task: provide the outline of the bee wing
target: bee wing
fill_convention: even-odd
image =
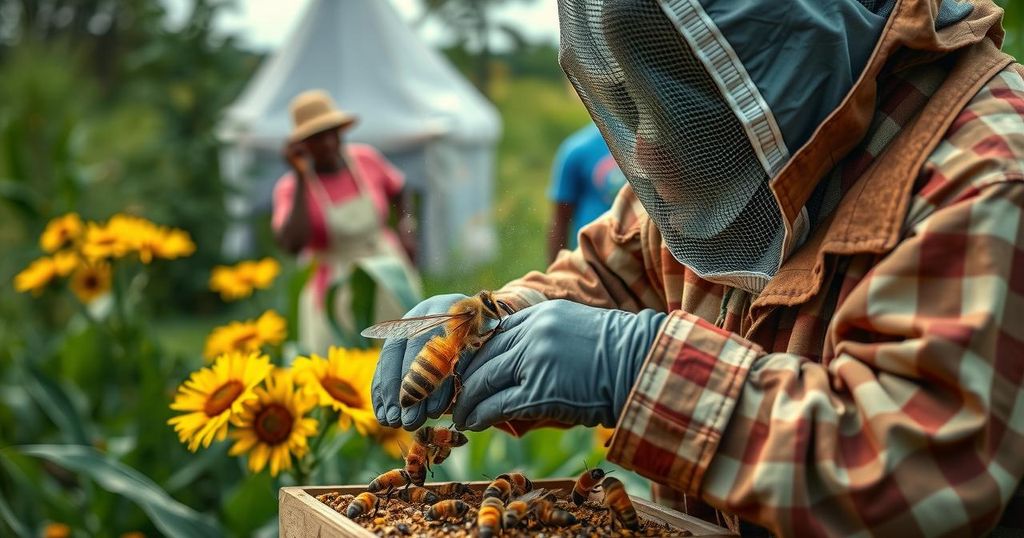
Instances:
[[[543,498],[545,496],[550,493],[554,494],[554,491],[543,488],[538,488],[524,494],[514,499],[525,502],[528,504],[537,499]]]
[[[393,338],[412,338],[439,326],[450,320],[470,316],[470,313],[448,314],[449,313],[439,314],[385,321],[364,329],[360,334],[364,337],[380,339]]]

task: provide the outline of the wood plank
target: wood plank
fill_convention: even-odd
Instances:
[[[371,532],[316,499],[320,495],[334,492],[354,495],[365,491],[365,485],[347,486],[289,487],[281,488],[279,495],[280,512],[279,529],[281,538],[368,538],[374,536]],[[696,536],[718,537],[735,536],[726,529],[693,517],[641,499],[632,498],[640,517],[675,528],[689,531]],[[534,480],[535,487],[570,491],[575,483],[570,479]],[[482,491],[490,482],[484,481],[467,483],[473,490]],[[428,487],[438,486],[442,483],[427,483]]]

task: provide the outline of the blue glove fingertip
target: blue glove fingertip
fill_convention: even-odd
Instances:
[[[401,423],[401,412],[400,408],[396,405],[388,405],[386,412],[386,422],[389,427],[398,427]]]

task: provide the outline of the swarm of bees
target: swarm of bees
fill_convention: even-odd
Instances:
[[[353,520],[365,517],[374,518],[379,509],[394,496],[406,504],[423,506],[422,519],[435,524],[464,521],[473,507],[467,502],[471,489],[465,483],[453,482],[428,489],[422,486],[431,462],[437,464],[437,454],[449,455],[452,448],[465,445],[469,439],[455,430],[427,426],[414,433],[414,444],[406,454],[406,466],[383,473],[370,482],[366,492],[360,493],[346,506],[340,506],[338,494],[326,494],[320,498]],[[480,504],[476,512],[476,526],[479,536],[486,538],[497,536],[508,530],[543,527],[567,527],[578,524],[578,518],[570,511],[559,507],[559,500],[556,492],[543,488],[535,488],[534,483],[522,472],[508,472],[495,477],[482,492]],[[578,507],[589,501],[595,492],[602,491],[601,504],[608,514],[608,521],[613,529],[639,530],[640,525],[637,513],[621,482],[601,469],[588,469],[576,479],[569,500]]]
[[[381,339],[396,338],[414,338],[443,325],[444,333],[431,338],[420,351],[402,381],[400,391],[400,405],[404,408],[412,406],[428,397],[445,379],[453,374],[456,365],[464,350],[476,351],[499,330],[502,318],[515,312],[505,302],[495,299],[490,291],[481,291],[477,295],[463,299],[453,304],[446,313],[385,321],[370,327],[361,332],[362,337]],[[493,329],[485,330],[488,320],[497,320],[497,324]],[[447,457],[446,453],[439,456],[441,460]],[[460,382],[456,376],[456,387]]]

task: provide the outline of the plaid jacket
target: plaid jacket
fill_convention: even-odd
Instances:
[[[827,178],[823,216],[811,238],[787,262],[775,280],[811,282],[801,294],[771,286],[756,296],[703,280],[671,257],[651,219],[627,186],[607,215],[581,231],[578,249],[563,253],[545,273],[533,272],[501,290],[518,309],[553,297],[632,312],[647,308],[671,312],[643,365],[612,440],[609,459],[658,482],[662,493],[686,494],[784,535],[979,535],[995,526],[1024,474],[1024,81],[1021,65],[1010,66],[978,82],[967,105],[948,112],[951,124],[935,133],[937,144],[915,172],[905,211],[888,206],[887,184],[873,173],[888,152],[910,151],[900,128],[927,113],[949,65],[929,64],[903,70],[883,88],[869,134]],[[839,254],[826,248],[832,238],[846,232],[858,218],[880,230]],[[891,246],[879,239],[893,225]]]

